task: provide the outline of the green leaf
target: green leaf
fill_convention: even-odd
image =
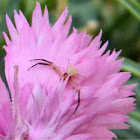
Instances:
[[[137,111],[133,111],[130,115],[132,117],[136,120],[140,122],[140,112]]]
[[[130,124],[133,131],[134,134],[135,132],[135,134],[140,136],[140,121],[136,120],[132,118],[131,119],[130,121],[129,119],[129,126]]]
[[[140,78],[140,64],[136,63],[136,62],[131,60],[127,58],[125,58],[122,66],[122,71],[126,71],[130,72],[135,76],[139,78]]]

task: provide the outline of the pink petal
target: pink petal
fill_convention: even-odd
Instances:
[[[6,19],[7,25],[10,35],[11,39],[13,42],[13,43],[17,44],[18,35],[17,31],[11,21],[9,17],[7,16],[9,15],[6,15]]]

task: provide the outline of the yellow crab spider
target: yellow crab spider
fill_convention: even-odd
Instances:
[[[80,88],[72,81],[72,77],[78,74],[78,72],[76,68],[77,67],[71,66],[69,64],[67,71],[68,72],[62,73],[58,67],[58,65],[57,67],[54,63],[44,59],[33,59],[30,61],[43,61],[38,63],[37,63],[33,65],[29,68],[28,69],[28,70],[38,65],[44,65],[51,66],[56,72],[60,77],[61,78],[65,79],[64,80],[69,76],[68,82],[77,90],[78,96],[78,103],[74,112],[74,114],[77,110],[80,104]]]

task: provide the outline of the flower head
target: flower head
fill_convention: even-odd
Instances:
[[[78,34],[76,29],[73,27],[73,33],[68,36],[72,20],[70,16],[66,22],[68,10],[66,8],[61,16],[53,26],[50,26],[47,8],[45,7],[44,15],[42,16],[40,4],[36,2],[36,7],[33,14],[31,27],[20,10],[19,14],[15,11],[14,16],[16,28],[14,26],[8,16],[6,16],[7,24],[10,35],[10,40],[5,33],[3,33],[7,44],[4,48],[6,52],[5,63],[5,72],[11,95],[11,101],[6,88],[1,79],[0,80],[0,85],[1,89],[0,96],[0,138],[15,139],[109,139],[116,138],[115,134],[110,131],[110,129],[127,129],[129,126],[124,123],[130,118],[126,115],[134,110],[134,98],[129,96],[135,95],[132,91],[136,85],[124,85],[126,81],[130,78],[130,73],[126,72],[119,72],[124,59],[116,60],[120,52],[113,51],[110,55],[110,50],[103,54],[108,44],[108,41],[100,48],[101,43],[100,39],[102,34],[102,30],[91,42],[92,37],[87,35],[85,31]]]

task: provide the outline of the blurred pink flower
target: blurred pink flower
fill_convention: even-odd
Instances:
[[[68,36],[72,20],[71,17],[66,21],[68,11],[66,8],[61,16],[53,26],[50,25],[49,21],[47,8],[45,7],[44,15],[42,16],[40,4],[36,2],[36,7],[33,13],[32,23],[31,28],[21,11],[20,10],[18,15],[15,10],[14,16],[16,28],[14,26],[8,16],[6,16],[7,24],[11,39],[9,39],[5,33],[3,33],[7,44],[4,48],[6,52],[5,63],[5,72],[11,95],[11,102],[7,89],[0,78],[0,86],[1,90],[0,95],[0,139],[44,139],[83,139],[109,139],[116,138],[115,134],[110,131],[110,129],[126,129],[130,127],[124,123],[130,118],[126,115],[134,110],[134,98],[129,96],[135,95],[132,91],[136,85],[124,85],[126,81],[130,78],[130,73],[126,72],[120,72],[123,59],[117,60],[116,59],[120,53],[113,51],[110,55],[110,50],[103,54],[109,42],[106,42],[100,49],[102,30],[99,34],[93,41],[91,41],[92,37],[87,35],[85,31],[78,34],[76,29],[73,28],[73,33]],[[37,63],[43,63],[45,62],[35,60],[29,61],[33,59],[44,59],[54,63],[51,65],[46,66],[38,65],[28,70],[28,68]],[[78,95],[76,87],[80,89],[80,105],[74,114],[74,112],[77,106]],[[67,75],[65,78],[60,76],[55,68],[57,68],[63,73]],[[70,80],[74,81],[70,84]]]

